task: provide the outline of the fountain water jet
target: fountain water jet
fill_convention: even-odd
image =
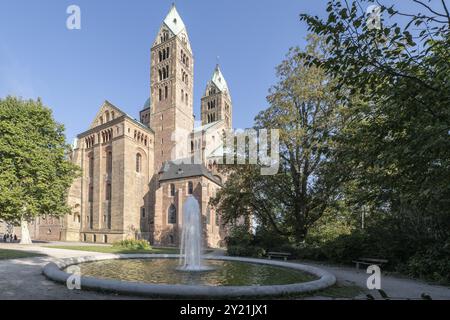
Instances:
[[[185,271],[205,271],[212,269],[202,264],[202,252],[203,234],[200,208],[197,200],[191,195],[187,199],[183,207],[182,234],[181,240],[180,263],[178,270]]]

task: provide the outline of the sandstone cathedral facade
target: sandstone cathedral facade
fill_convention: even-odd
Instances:
[[[69,192],[68,202],[73,212],[62,218],[41,217],[29,227],[34,238],[46,240],[79,241],[93,243],[111,243],[125,239],[145,239],[156,245],[178,245],[182,222],[182,207],[188,196],[192,195],[199,201],[202,215],[205,245],[212,247],[221,247],[226,232],[219,215],[208,203],[221,187],[224,178],[216,170],[218,162],[223,152],[222,137],[225,131],[232,129],[232,102],[227,83],[219,67],[215,68],[201,100],[201,126],[194,127],[193,95],[194,79],[194,58],[186,27],[173,4],[163,23],[151,48],[150,71],[150,96],[139,115],[139,120],[134,119],[108,101],[104,102],[88,130],[79,134],[70,159],[82,169],[82,175],[75,180]]]

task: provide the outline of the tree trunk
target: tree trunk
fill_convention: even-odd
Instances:
[[[21,221],[21,239],[20,244],[32,244],[32,242],[29,231],[28,226],[28,222],[22,218]]]

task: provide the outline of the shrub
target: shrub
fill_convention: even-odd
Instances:
[[[450,283],[450,240],[447,244],[441,245],[437,245],[417,253],[408,260],[399,270],[410,275],[411,276],[421,278],[446,284]]]
[[[254,241],[254,236],[249,232],[249,228],[248,227],[244,225],[240,226],[235,226],[230,230],[230,234],[229,235],[225,240],[227,246],[251,246]]]
[[[113,246],[118,247],[135,250],[151,250],[152,248],[147,240],[138,240],[130,239],[128,240],[124,240],[117,242],[114,243]]]
[[[266,251],[262,248],[257,246],[251,246],[231,245],[233,246],[228,246],[227,251],[228,255],[232,256],[251,257],[259,258],[265,256]]]
[[[267,228],[259,227],[256,231],[254,239],[254,244],[267,250],[268,251],[278,251],[293,253],[292,247],[287,238]]]

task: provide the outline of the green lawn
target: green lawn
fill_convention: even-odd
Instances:
[[[41,256],[45,256],[43,255],[38,253],[23,251],[14,250],[4,249],[0,249],[0,260],[16,259],[34,257]]]
[[[127,249],[122,247],[108,246],[82,246],[62,245],[57,246],[45,246],[51,248],[71,250],[83,251],[104,253],[121,254],[175,254],[179,253],[179,248],[153,248],[150,250],[139,250]]]

